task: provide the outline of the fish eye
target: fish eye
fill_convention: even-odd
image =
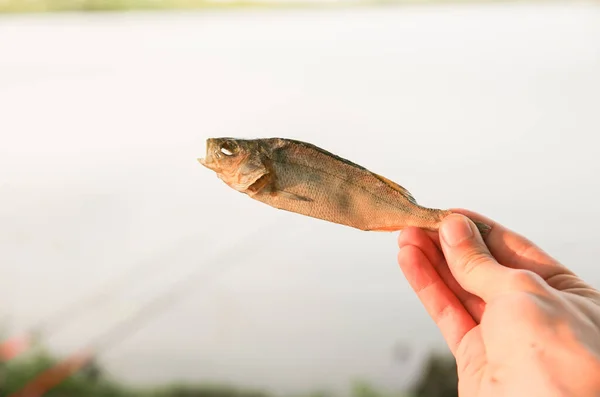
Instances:
[[[226,155],[226,156],[230,156],[234,154],[236,152],[237,146],[233,142],[229,141],[225,141],[225,142],[221,144],[220,151],[222,153]]]

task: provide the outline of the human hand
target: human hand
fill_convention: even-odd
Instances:
[[[464,397],[486,396],[536,397],[573,396],[581,397],[600,396],[600,292],[585,283],[569,270],[525,238],[481,215],[465,210],[453,210],[469,217],[457,214],[444,218],[439,234],[416,228],[406,228],[399,236],[398,262],[409,283],[440,330],[456,360],[459,380],[459,396]],[[484,242],[475,225],[469,218],[484,222],[492,227]]]

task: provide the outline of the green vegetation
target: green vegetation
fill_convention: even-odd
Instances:
[[[0,0],[0,12],[43,12],[66,11],[115,11],[138,10],[185,9],[200,8],[211,6],[211,2],[204,0]]]
[[[258,390],[244,390],[226,385],[203,384],[199,385],[168,385],[159,388],[145,389],[134,388],[123,385],[106,376],[98,366],[92,364],[65,380],[45,395],[47,397],[202,397],[276,397],[264,391]],[[352,386],[351,397],[457,397],[457,388],[456,368],[453,358],[442,355],[432,354],[425,366],[422,377],[415,384],[413,388],[405,393],[400,392],[392,394],[381,392],[367,382],[357,380]],[[30,357],[17,359],[5,364],[0,364],[0,396],[6,396],[19,390],[42,371],[56,364],[56,360],[46,353],[42,352]],[[303,397],[336,397],[334,393],[322,392],[316,392]]]

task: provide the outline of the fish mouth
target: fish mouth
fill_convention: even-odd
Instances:
[[[208,168],[212,168],[214,164],[214,157],[212,154],[214,151],[214,146],[215,142],[214,138],[209,138],[206,140],[206,144],[205,157],[201,157],[197,158],[197,161],[202,165]]]
[[[205,167],[210,169],[214,169],[215,165],[215,163],[212,157],[213,156],[208,156],[204,158],[197,158],[197,160],[199,163]]]

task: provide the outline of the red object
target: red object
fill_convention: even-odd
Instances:
[[[30,345],[30,337],[26,336],[12,338],[0,343],[0,361],[6,362],[16,357],[26,350]]]
[[[26,385],[21,390],[14,393],[7,397],[41,397],[49,390],[57,386],[67,378],[85,366],[91,359],[93,357],[90,353],[82,352],[69,357],[43,372]]]

